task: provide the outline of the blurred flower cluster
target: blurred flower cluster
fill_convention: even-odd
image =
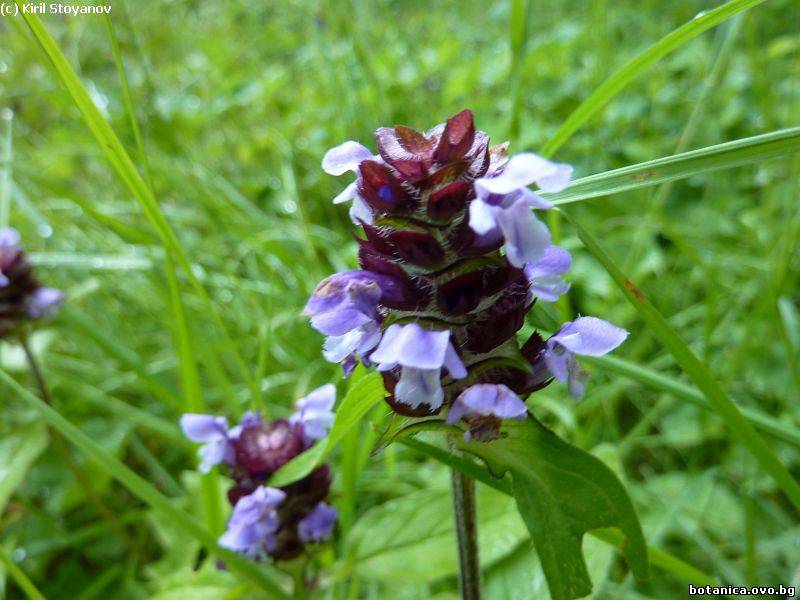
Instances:
[[[58,290],[42,286],[33,275],[32,268],[20,243],[20,234],[13,228],[0,229],[0,339],[16,333],[28,323],[52,316],[65,299],[65,294]]]
[[[507,143],[491,146],[488,135],[475,129],[472,112],[465,110],[425,133],[402,126],[378,128],[376,135],[378,154],[351,140],[329,151],[322,161],[323,170],[336,176],[354,171],[356,178],[333,202],[352,201],[351,218],[363,230],[358,257],[361,269],[336,273],[319,283],[304,310],[314,328],[326,336],[323,355],[330,361],[341,363],[347,375],[359,359],[381,371],[393,410],[412,417],[436,414],[447,405],[449,422],[467,421],[467,439],[490,440],[498,436],[501,418],[525,418],[527,408],[522,399],[555,379],[566,382],[573,397],[582,396],[587,378],[574,356],[605,354],[623,342],[628,332],[595,317],[581,317],[566,323],[547,340],[535,332],[521,345],[516,336],[535,301],[553,302],[570,287],[562,278],[572,264],[569,252],[552,244],[550,232],[532,211],[552,209],[552,204],[527,187],[534,184],[544,192],[558,192],[569,184],[572,168],[527,152],[509,157]]]
[[[214,465],[223,464],[234,485],[228,490],[228,498],[234,509],[226,531],[219,540],[221,545],[251,558],[285,560],[297,557],[305,551],[307,545],[326,541],[331,535],[337,520],[337,510],[325,503],[331,485],[331,474],[328,465],[318,466],[306,477],[283,488],[276,488],[265,485],[271,475],[292,459],[309,449],[315,441],[325,437],[334,419],[335,387],[329,383],[297,401],[295,413],[288,419],[268,420],[253,412],[246,413],[239,424],[231,428],[224,417],[196,414],[184,414],[181,419],[181,428],[189,439],[203,444],[199,450],[201,472],[208,472]]]

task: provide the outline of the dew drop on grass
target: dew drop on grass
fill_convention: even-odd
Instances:
[[[295,201],[288,199],[282,203],[282,207],[283,211],[290,214],[294,213],[297,209],[297,205]]]
[[[16,563],[20,563],[26,558],[27,554],[26,550],[23,548],[16,548],[12,551],[11,556],[12,560]]]
[[[50,225],[46,224],[40,224],[37,228],[37,234],[41,237],[46,239],[51,237],[53,233],[53,229]]]

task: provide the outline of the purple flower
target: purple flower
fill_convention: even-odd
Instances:
[[[185,436],[192,441],[204,443],[197,452],[202,461],[198,469],[204,473],[209,471],[213,465],[224,463],[231,465],[235,463],[235,456],[234,449],[229,438],[227,418],[207,415],[189,413],[181,416],[180,425]]]
[[[331,535],[338,516],[337,510],[323,502],[319,502],[298,524],[298,533],[301,540],[306,543],[318,543],[323,542],[329,539]]]
[[[275,548],[276,542],[275,534],[279,527],[280,523],[277,510],[287,495],[279,489],[263,486],[259,486],[250,494],[240,499],[236,504],[226,530],[219,540],[220,545],[248,557],[259,559],[265,558]]]
[[[454,424],[466,415],[474,415],[486,417],[495,417],[501,419],[525,419],[527,408],[523,401],[511,390],[503,384],[477,384],[468,388],[458,396],[448,414],[447,423]]]
[[[7,248],[17,248],[21,238],[19,232],[13,228],[8,227],[0,229],[0,249]]]
[[[43,287],[38,287],[31,295],[26,298],[25,305],[27,315],[33,319],[48,318],[54,315],[57,310],[66,299],[66,294],[62,291],[51,288]],[[0,281],[0,287],[3,287],[2,281]]]
[[[468,373],[450,341],[450,331],[429,331],[414,322],[406,325],[395,324],[388,327],[378,347],[370,356],[370,360],[378,364],[378,370],[383,371],[389,370],[398,365],[402,367],[400,378],[395,388],[394,395],[397,401],[416,408],[425,403],[434,411],[443,404],[444,394],[440,380],[441,368],[445,368],[453,379],[465,378]]]
[[[621,344],[628,335],[627,331],[599,318],[591,317],[579,317],[574,321],[565,323],[558,332],[547,340],[544,355],[547,366],[557,380],[567,382],[570,393],[577,399],[583,396],[587,375],[575,360],[575,355],[599,356],[606,354]]]
[[[544,254],[537,262],[526,264],[524,268],[524,272],[530,283],[530,296],[546,302],[553,302],[557,300],[559,295],[566,293],[569,289],[570,285],[559,276],[568,270],[571,265],[572,259],[568,251],[557,246],[551,245],[546,249]]]
[[[322,161],[322,167],[325,172],[332,175],[339,176],[349,171],[357,172],[361,162],[365,160],[380,160],[380,158],[373,155],[366,147],[355,141],[347,141],[333,148],[326,153]],[[368,223],[372,223],[372,214],[369,208],[360,197],[357,192],[358,179],[350,184],[338,195],[333,199],[334,205],[353,200],[350,212],[351,219],[357,224],[359,220]]]
[[[469,225],[479,236],[486,236],[499,229],[505,240],[506,255],[510,263],[521,269],[526,263],[535,263],[542,257],[550,243],[550,232],[532,213],[531,208],[546,209],[552,208],[552,204],[525,187],[535,182],[544,191],[553,192],[559,191],[568,185],[572,170],[568,165],[553,163],[534,154],[526,153],[511,157],[499,174],[476,179],[475,184],[476,199],[469,205]]]
[[[336,387],[331,384],[326,384],[310,393],[296,402],[297,411],[290,418],[291,423],[302,423],[304,439],[308,442],[324,438],[332,426],[335,416],[332,410],[336,396]]]
[[[324,346],[324,357],[331,362],[342,362],[356,354],[363,357],[378,344],[381,336],[377,316],[377,308],[383,292],[381,285],[391,291],[393,283],[389,277],[364,271],[354,270],[335,274],[325,279],[317,285],[303,312],[304,315],[311,316],[311,323],[314,328],[327,336]]]

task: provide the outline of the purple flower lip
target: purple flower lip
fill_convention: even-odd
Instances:
[[[319,543],[329,539],[338,518],[338,513],[336,509],[320,501],[298,524],[298,532],[300,540],[307,543]]]
[[[307,444],[325,437],[333,424],[335,416],[332,410],[336,396],[336,388],[331,384],[326,384],[310,393],[296,402],[297,411],[290,417],[290,422],[302,424],[304,438]]]
[[[199,470],[204,473],[209,471],[215,465],[222,463],[233,464],[235,460],[235,452],[228,435],[228,424],[225,418],[199,414],[183,414],[180,420],[180,426],[185,436],[192,441],[204,443],[198,451],[201,462]]]
[[[482,417],[495,417],[499,419],[524,419],[527,413],[527,409],[523,401],[511,390],[507,386],[500,384],[477,384],[468,388],[458,396],[449,413],[446,421],[451,424],[455,423],[466,416],[472,415]]]
[[[450,334],[449,330],[439,331],[430,331],[423,328],[415,322],[404,325],[393,324],[387,328],[380,343],[369,359],[377,364],[378,371],[386,371],[401,366],[401,375],[394,391],[394,399],[415,408],[425,403],[433,410],[439,409],[444,401],[444,393],[440,380],[442,368],[446,369],[453,379],[460,379],[466,377],[467,373],[461,360],[449,340]]]
[[[275,548],[276,542],[275,536],[280,524],[278,513],[278,508],[286,498],[286,494],[281,490],[264,486],[259,486],[250,494],[241,498],[236,505],[225,532],[219,539],[220,545],[255,559],[263,559]]]
[[[574,321],[565,323],[558,332],[548,339],[544,353],[546,364],[555,378],[560,381],[566,381],[571,394],[576,398],[582,397],[585,387],[586,374],[574,359],[576,354],[599,356],[606,354],[621,344],[628,337],[628,332],[601,319],[593,317],[579,317]]]

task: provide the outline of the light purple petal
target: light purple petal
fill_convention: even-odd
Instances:
[[[180,419],[180,426],[185,436],[190,440],[196,442],[207,442],[218,439],[227,439],[227,429],[228,425],[227,420],[223,417],[217,417],[208,415],[188,413],[182,415]]]
[[[480,235],[485,235],[496,227],[496,221],[494,212],[495,208],[489,205],[480,199],[476,199],[469,204],[469,225],[471,229]]]
[[[443,365],[453,379],[464,379],[467,375],[467,371],[452,344],[453,343],[448,343],[446,351]]]
[[[296,402],[297,411],[291,417],[290,421],[302,423],[303,432],[307,440],[317,440],[325,437],[333,423],[335,416],[332,410],[336,396],[336,387],[330,383],[318,388]]]
[[[443,366],[447,349],[450,334],[449,330],[439,331],[429,331],[414,323],[403,325],[391,325],[386,331],[380,343],[371,356],[371,360],[382,365],[393,365],[397,364],[420,369],[438,369]]]
[[[262,558],[275,547],[275,533],[280,525],[277,509],[285,498],[285,493],[279,489],[261,486],[250,494],[240,499],[235,506],[226,531],[219,539],[220,545],[250,557],[257,558]]]
[[[598,356],[606,354],[621,344],[628,335],[627,331],[599,318],[591,317],[579,317],[574,321],[565,323],[562,327],[548,342],[548,346],[551,341],[557,342],[568,350],[576,354]]]
[[[448,423],[452,417],[456,421],[464,414],[473,414],[483,416],[492,416],[503,419],[511,418],[516,419],[524,419],[527,413],[527,409],[523,401],[510,389],[506,386],[501,384],[477,384],[468,388],[460,394],[453,407],[459,406],[455,416],[448,416]]]
[[[537,298],[542,301],[549,302],[553,302],[557,301],[559,296],[566,293],[570,288],[570,284],[566,282],[558,276],[542,276],[531,280],[529,289],[530,295]]]
[[[357,198],[357,179],[343,189],[333,200],[333,204],[341,204],[354,199]]]
[[[20,242],[21,237],[19,233],[16,229],[8,227],[0,229],[0,248],[6,248],[17,247]]]
[[[51,317],[66,299],[66,294],[62,291],[50,288],[42,287],[35,290],[33,294],[26,299],[26,311],[29,317],[36,319]]]
[[[341,336],[328,336],[325,341],[323,347],[323,355],[328,362],[338,363],[343,361],[352,355],[358,354],[363,357],[381,341],[381,332],[378,324],[374,322],[370,322],[359,328],[351,331]]]
[[[401,372],[401,376],[394,390],[394,396],[397,401],[415,408],[423,404],[427,405],[433,410],[437,409],[443,404],[444,394],[440,380],[440,369],[421,369],[404,366]]]
[[[198,455],[200,459],[200,463],[197,469],[202,473],[206,473],[210,471],[212,467],[223,462],[230,463],[233,459],[233,449],[226,438],[219,438],[210,441],[201,446],[198,450]]]
[[[568,375],[567,379],[568,389],[571,395],[577,400],[581,399],[584,393],[588,377],[588,373],[574,359],[572,356],[570,361],[568,359]]]
[[[530,279],[546,276],[561,275],[568,271],[572,263],[572,257],[568,251],[558,246],[552,245],[545,250],[544,254],[538,261],[525,265],[525,274]]]
[[[530,209],[521,202],[508,208],[496,211],[496,217],[503,234],[505,241],[506,257],[511,264],[522,269],[526,263],[534,263],[544,256],[547,247],[551,245],[551,239],[550,234],[546,226],[536,218]]]
[[[519,194],[515,200],[516,202],[520,202],[532,208],[546,210],[552,209],[554,205],[549,201],[543,198],[534,192],[526,188],[522,188],[518,193]]]
[[[323,502],[321,502],[316,505],[313,510],[298,522],[298,534],[301,540],[306,543],[319,543],[325,541],[330,538],[338,516],[337,510]]]
[[[352,222],[357,225],[362,222],[368,224],[373,224],[374,218],[372,211],[360,196],[356,195],[350,208],[349,215]]]
[[[9,279],[0,271],[0,288],[6,287],[9,283]]]
[[[334,311],[330,311],[315,315],[311,319],[311,324],[314,329],[326,335],[339,336],[343,335],[368,323],[373,321],[372,317],[358,310],[354,307],[345,307],[340,310]]]
[[[559,381],[563,382],[567,380],[568,372],[568,361],[573,357],[570,353],[562,347],[548,347],[544,355],[545,361],[548,368],[555,378]]]
[[[568,185],[572,170],[570,166],[551,162],[533,153],[523,153],[511,157],[500,174],[491,178],[481,178],[475,181],[476,189],[493,194],[508,194],[515,190],[537,183],[542,190],[549,192],[559,191]]]
[[[360,143],[353,141],[347,141],[329,150],[325,155],[322,161],[322,167],[325,172],[336,176],[341,175],[349,171],[355,171],[362,160],[372,159],[372,155],[370,151]]]

